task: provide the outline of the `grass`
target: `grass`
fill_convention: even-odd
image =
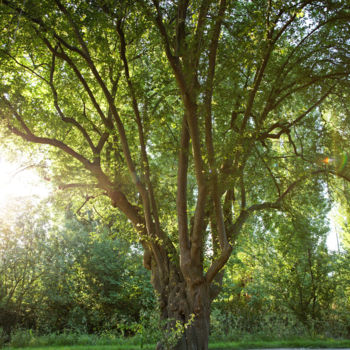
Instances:
[[[36,347],[14,348],[3,348],[6,350],[61,350],[139,350],[141,349],[140,345],[134,345],[126,344],[122,345],[121,344],[117,345],[88,345],[56,346]],[[154,350],[156,345],[152,345],[148,344],[149,345],[144,345],[142,349],[147,350]]]
[[[301,339],[266,341],[253,341],[231,342],[214,342],[209,344],[209,349],[214,350],[253,349],[258,349],[269,348],[269,349],[278,348],[350,348],[350,340],[322,339],[311,339],[299,338]],[[120,342],[109,345],[73,345],[57,346],[25,347],[5,347],[4,350],[141,350],[139,349],[148,350],[156,349],[154,344],[146,344],[141,348],[140,344],[132,344],[126,340],[124,343]]]
[[[209,344],[209,349],[216,350],[249,349],[253,349],[292,348],[350,348],[350,340],[321,339],[309,339],[302,338],[298,339],[286,340],[264,341],[254,341],[232,342],[218,342]]]

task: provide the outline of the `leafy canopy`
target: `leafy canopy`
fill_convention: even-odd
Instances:
[[[349,8],[346,1],[189,1],[65,1],[17,1],[3,0],[0,5],[1,38],[0,43],[0,115],[4,125],[12,133],[27,141],[48,146],[48,177],[62,189],[80,188],[92,199],[105,194],[134,226],[145,249],[157,262],[158,269],[162,270],[161,261],[166,256],[181,264],[181,270],[188,282],[198,273],[211,282],[227,261],[236,238],[246,220],[260,210],[273,209],[283,210],[285,201],[303,183],[322,193],[327,176],[337,175],[349,180],[348,164],[321,160],[345,157],[349,116],[345,104],[349,89]],[[152,268],[146,255],[145,266]]]

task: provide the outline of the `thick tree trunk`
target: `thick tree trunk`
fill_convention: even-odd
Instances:
[[[158,295],[161,315],[161,320],[163,321],[164,335],[157,346],[157,350],[204,350],[208,349],[210,306],[211,302],[208,285],[203,277],[195,281],[191,281],[186,283],[179,269],[174,266],[169,266],[169,273],[162,276],[154,265],[152,271],[152,283]]]

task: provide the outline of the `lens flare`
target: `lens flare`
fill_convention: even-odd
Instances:
[[[338,170],[339,172],[343,171],[347,163],[348,159],[348,155],[346,154],[345,154],[341,156],[339,165]]]
[[[338,171],[336,172],[342,172],[345,168],[348,162],[348,155],[346,154],[344,154],[340,156],[336,156],[333,158],[327,157],[322,159],[321,162],[327,165],[331,165],[332,163],[333,167]]]

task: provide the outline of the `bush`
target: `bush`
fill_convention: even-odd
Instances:
[[[6,333],[3,329],[4,328],[0,327],[0,348],[4,346],[6,342],[8,337]]]
[[[262,340],[289,339],[295,337],[309,336],[309,330],[300,322],[296,318],[293,314],[285,312],[280,314],[270,313],[256,313],[252,322],[248,322],[245,318],[234,313],[229,312],[225,312],[217,308],[213,308],[211,315],[211,340],[218,340],[238,341],[247,340]]]
[[[19,347],[24,347],[32,345],[35,345],[32,343],[35,343],[35,338],[33,334],[32,330],[18,329],[12,333],[11,336],[9,344],[10,347],[18,348]]]

